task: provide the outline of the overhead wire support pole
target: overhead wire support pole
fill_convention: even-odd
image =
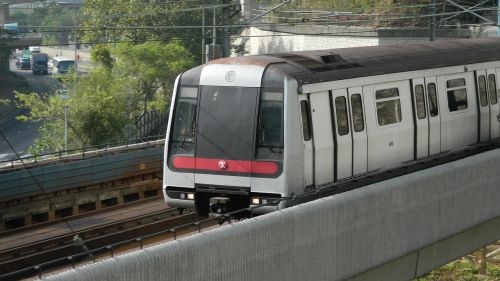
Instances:
[[[477,17],[487,22],[487,23],[494,24],[494,22],[476,13],[471,10],[473,8],[466,8],[461,5],[458,4],[450,0],[447,0],[445,1],[456,7]]]
[[[202,34],[201,39],[202,37],[201,47],[202,55],[201,60],[201,64],[204,64],[205,56],[206,56],[205,43],[205,7],[203,3],[202,5]]]
[[[222,57],[228,57],[229,53],[229,26],[228,28],[229,20],[229,7],[225,5],[227,4],[227,0],[223,0],[223,3],[224,7],[222,8],[223,14],[223,22],[222,41]]]
[[[441,20],[440,22],[448,20],[461,14],[465,13],[465,11],[460,11],[462,12],[459,12]],[[469,10],[471,10],[486,3],[490,1],[491,0],[484,0],[484,1],[477,4],[469,8]]]
[[[430,30],[430,41],[435,41],[436,37],[436,0],[432,0],[432,5],[431,10],[432,8],[432,14]]]

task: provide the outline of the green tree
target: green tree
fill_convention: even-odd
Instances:
[[[41,26],[48,27],[56,27],[54,28],[42,28],[41,31],[45,31],[43,44],[49,45],[66,44],[68,43],[68,40],[71,34],[70,29],[78,24],[78,15],[79,11],[76,9],[72,9],[60,6],[54,3],[49,5],[47,9],[47,13],[42,21]]]
[[[11,22],[16,22],[24,28],[19,29],[23,32],[42,32],[44,35],[44,39],[43,44],[53,45],[54,44],[67,44],[71,28],[79,23],[79,10],[78,6],[74,7],[71,7],[60,5],[54,2],[46,6],[33,9],[34,10],[29,9],[15,10],[11,17]]]
[[[17,117],[24,121],[43,121],[40,130],[41,136],[30,149],[30,153],[39,154],[43,152],[60,151],[64,149],[64,107],[68,107],[68,149],[92,146],[97,146],[130,139],[135,135],[135,122],[146,110],[155,109],[164,111],[168,109],[175,76],[194,65],[193,56],[178,42],[167,44],[162,44],[158,42],[147,42],[139,45],[122,44],[114,53],[108,48],[103,46],[96,49],[91,56],[107,62],[113,54],[117,60],[110,64],[102,64],[89,72],[88,76],[78,77],[73,72],[65,75],[62,82],[67,90],[70,98],[64,99],[58,94],[30,94],[16,93],[17,103],[19,107],[30,109],[29,114]]]
[[[183,44],[195,57],[196,61],[201,61],[201,38],[202,10],[200,4],[195,4],[190,0],[168,1],[160,3],[153,1],[105,0],[87,0],[82,8],[82,20],[81,25],[84,30],[83,42],[120,42],[127,41],[133,44],[138,44],[150,41],[169,42],[174,39],[182,40]],[[203,1],[205,7],[222,4],[220,0]],[[216,10],[217,23],[222,25],[222,10],[219,6]],[[210,25],[213,9],[206,9],[206,23]],[[210,37],[211,29],[207,29],[205,37]],[[195,26],[188,28],[180,27]],[[220,28],[219,35],[220,40]]]
[[[111,51],[110,50],[106,45],[102,44],[98,44],[93,47],[91,52],[91,56],[90,58],[92,62],[98,65],[103,67],[109,71],[111,71],[113,67],[114,61],[111,55]]]
[[[158,42],[148,42],[138,45],[122,44],[117,51],[117,63],[116,70],[117,74],[123,77],[131,77],[130,82],[130,86],[139,97],[135,100],[142,100],[143,104],[142,111],[145,112],[152,109],[161,110],[168,108],[165,101],[169,100],[169,96],[172,91],[175,78],[178,73],[193,66],[194,62],[193,56],[176,40],[171,43],[166,45]]]

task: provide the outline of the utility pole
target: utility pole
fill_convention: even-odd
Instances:
[[[205,48],[205,8],[203,3],[202,6],[202,31],[201,38],[202,36],[201,47],[202,55],[201,60],[201,64],[205,63],[204,62],[205,57],[206,53]]]
[[[222,42],[222,57],[228,57],[229,55],[229,26],[228,28],[229,20],[229,7],[227,6],[228,2],[227,0],[223,0],[223,23]]]
[[[67,112],[68,108],[67,105],[65,105],[63,106],[64,118],[64,150],[66,154],[67,149],[68,151],[67,144],[68,144],[67,137],[68,136],[67,131],[67,118],[68,120]]]
[[[212,44],[210,45],[206,45],[206,55],[205,62],[220,58],[221,56],[221,47],[220,45],[216,43],[216,13],[216,8],[214,5],[213,10],[213,19],[212,40]]]
[[[497,17],[497,25],[498,29],[497,33],[499,37],[500,35],[500,1],[498,1]]]
[[[212,28],[213,26],[212,39],[212,45],[216,45],[216,9],[214,6],[213,11],[213,24]]]
[[[431,5],[432,15],[430,27],[430,41],[435,41],[436,37],[436,0],[432,0],[432,7]]]

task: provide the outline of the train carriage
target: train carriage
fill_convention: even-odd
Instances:
[[[316,186],[349,179],[363,174],[498,138],[500,129],[497,87],[500,73],[500,40],[495,39],[445,41],[408,45],[378,46],[264,55],[220,59],[187,71],[177,77],[173,94],[165,147],[163,188],[167,204],[184,208],[196,208],[198,214],[222,213],[268,202],[273,199],[302,193]],[[265,210],[286,207],[283,202],[278,206],[260,209]]]

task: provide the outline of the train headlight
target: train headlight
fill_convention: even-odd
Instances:
[[[261,203],[261,199],[257,197],[252,197],[251,200],[251,204],[256,205],[260,205]]]
[[[195,198],[195,194],[193,193],[187,193],[187,199],[190,200],[194,200]]]
[[[179,198],[182,199],[186,199],[186,194],[184,192],[180,192],[182,193],[179,193]]]

